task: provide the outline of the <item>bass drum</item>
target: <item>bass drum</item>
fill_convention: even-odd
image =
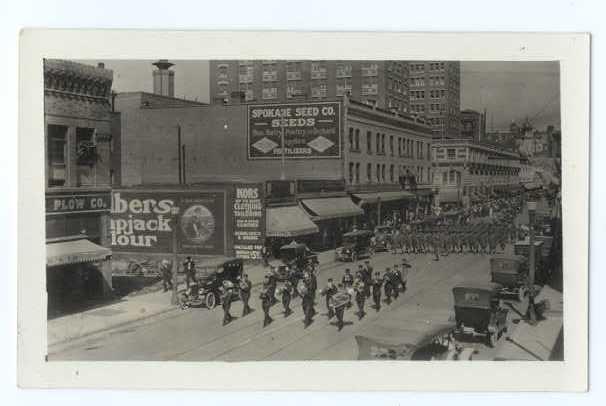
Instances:
[[[302,280],[298,282],[297,287],[297,292],[298,292],[300,296],[304,296],[308,293],[308,289],[306,284]]]

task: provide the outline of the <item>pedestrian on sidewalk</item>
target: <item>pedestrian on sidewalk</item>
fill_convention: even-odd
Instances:
[[[291,311],[290,304],[293,290],[293,286],[291,282],[287,280],[284,284],[284,285],[280,290],[281,299],[284,309],[284,316],[285,318],[292,314],[292,309]]]
[[[264,244],[261,250],[261,254],[263,262],[263,266],[266,267],[270,266],[269,265],[268,258],[269,260],[269,251],[267,246],[265,245]]]
[[[233,320],[233,318],[230,313],[231,305],[233,298],[233,284],[229,281],[225,281],[221,289],[222,293],[221,298],[223,310],[224,311],[223,326],[229,323]]]
[[[325,297],[325,301],[327,312],[327,316],[329,320],[334,316],[333,311],[331,304],[332,297],[337,293],[337,287],[334,283],[332,278],[329,278],[327,286],[321,291],[321,295]]]
[[[262,303],[262,307],[264,314],[263,328],[270,324],[274,320],[270,317],[269,313],[272,303],[271,297],[269,291],[269,285],[264,284],[261,291],[260,296]]]
[[[276,299],[275,294],[277,286],[277,276],[274,272],[270,270],[265,276],[264,281],[267,285],[267,292],[269,296],[271,301],[271,305],[275,304],[277,301],[277,297]]]
[[[186,278],[186,288],[189,288],[190,282],[196,283],[197,285],[196,273],[196,269],[195,264],[191,257],[192,256],[188,256],[187,255],[186,260],[183,264]]]
[[[309,273],[311,282],[310,285],[311,296],[314,304],[316,303],[316,294],[318,286],[317,278],[316,276],[314,267],[310,267]],[[314,313],[315,315],[315,310]]]
[[[173,284],[172,280],[173,276],[172,271],[172,266],[173,266],[172,262],[165,258],[159,262],[160,273],[162,274],[163,288],[164,292],[166,292],[173,289]]]
[[[298,292],[302,299],[302,308],[304,315],[304,328],[308,327],[312,323],[315,312],[313,307],[314,303],[313,298],[311,294],[311,278],[309,273],[306,273],[304,279],[300,281],[297,287]]]
[[[351,288],[353,284],[354,279],[352,274],[351,273],[349,268],[346,268],[345,271],[344,276],[343,274],[342,281],[343,285],[347,288]]]
[[[393,288],[392,273],[391,268],[387,267],[384,274],[383,279],[383,284],[385,295],[385,301],[387,304],[391,304]]]
[[[365,261],[364,271],[365,275],[364,282],[366,285],[366,296],[368,299],[371,295],[371,287],[373,275],[373,268],[369,260]]]
[[[374,304],[374,306],[377,312],[380,311],[381,305],[381,290],[383,282],[383,281],[381,277],[380,272],[376,272],[374,277],[372,281],[372,293]]]
[[[331,305],[336,316],[337,320],[337,325],[338,331],[341,331],[344,325],[344,311],[346,307],[350,304],[351,298],[347,292],[344,288],[343,284],[339,284],[336,290],[336,292],[331,298]]]
[[[240,293],[240,297],[243,303],[243,310],[242,317],[248,315],[252,310],[249,305],[250,295],[251,297],[252,283],[248,278],[248,274],[243,274],[239,281]]]
[[[355,298],[358,309],[357,315],[359,320],[360,320],[364,317],[365,313],[364,309],[366,297],[365,289],[365,285],[361,278],[357,277],[356,278],[353,286],[355,294]]]
[[[393,274],[393,294],[394,300],[397,300],[399,296],[399,292],[401,291],[402,281],[402,274],[401,272],[398,264],[394,264]]]

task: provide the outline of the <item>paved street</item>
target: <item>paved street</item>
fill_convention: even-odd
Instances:
[[[49,360],[174,360],[197,361],[218,360],[235,361],[258,360],[346,360],[358,357],[354,336],[370,328],[374,330],[384,327],[397,328],[413,322],[425,324],[429,332],[434,323],[452,322],[453,311],[452,286],[465,281],[489,281],[489,256],[451,255],[436,262],[431,255],[412,255],[407,257],[413,265],[408,280],[408,289],[397,301],[383,306],[378,313],[366,303],[367,316],[358,322],[354,306],[345,312],[345,328],[339,332],[333,321],[327,320],[323,297],[319,295],[316,308],[319,312],[311,326],[304,330],[300,302],[297,298],[291,306],[295,312],[287,318],[283,317],[281,303],[276,304],[271,311],[274,322],[265,328],[262,327],[262,314],[257,291],[253,291],[252,307],[256,310],[244,318],[238,317],[226,327],[222,326],[222,309],[192,309],[171,313],[159,319],[124,327],[59,350],[49,355]],[[329,277],[339,280],[347,266],[354,272],[358,265],[349,263],[327,263],[321,267],[318,279],[321,289]],[[371,259],[375,270],[381,271],[399,261],[401,256],[380,252]],[[478,349],[473,359],[492,359],[497,349],[490,349],[480,342],[467,344]],[[239,317],[242,304],[235,302],[232,307],[232,314]]]

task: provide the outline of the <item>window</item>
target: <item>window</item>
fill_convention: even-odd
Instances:
[[[277,97],[277,87],[274,87],[270,88],[263,88],[262,91],[262,98],[265,99],[276,99]]]
[[[239,81],[241,84],[244,83],[253,83],[254,66],[239,66]]]
[[[262,80],[264,82],[273,82],[278,81],[278,74],[277,65],[273,64],[267,64],[269,65],[264,65],[263,69]]]
[[[319,79],[326,79],[327,77],[327,72],[325,64],[322,62],[312,62],[310,67],[311,73],[311,78],[312,80]]]
[[[398,141],[398,156],[402,156],[402,140],[399,136]]]
[[[447,158],[450,160],[454,160],[456,157],[456,150],[453,148],[448,148],[447,151]]]
[[[360,163],[356,163],[355,168],[355,181],[357,185],[360,181]]]
[[[381,181],[381,166],[380,164],[376,164],[376,177],[377,183],[380,183]]]
[[[380,154],[381,152],[381,137],[380,133],[376,133],[376,150],[377,154]]]
[[[287,73],[286,71],[287,81],[291,81],[300,80],[302,79],[301,64],[302,66],[301,62],[288,62],[286,67]]]
[[[381,137],[381,153],[384,154],[385,154],[385,134],[382,134]]]
[[[77,164],[77,185],[90,185],[94,184],[94,166],[97,154],[94,137],[95,132],[94,128],[78,128],[76,130],[76,142]]]
[[[339,96],[343,96],[352,91],[352,82],[351,78],[338,78],[336,82],[336,95]]]
[[[351,126],[349,129],[349,142],[350,150],[353,150],[354,148],[354,130]]]
[[[312,98],[323,98],[327,97],[327,84],[322,82],[312,84],[311,90],[311,94]]]
[[[351,77],[352,75],[352,66],[351,64],[339,63],[336,68],[336,77],[338,78]]]
[[[49,169],[48,172],[48,187],[59,186],[64,186],[66,182],[67,146],[67,127],[58,125],[48,125],[47,129],[48,139],[48,144],[47,157]]]
[[[367,172],[367,179],[368,183],[371,183],[372,181],[372,165],[371,163],[367,163],[366,174]]]
[[[391,136],[390,136],[389,140],[390,152],[391,156],[394,156],[394,139],[393,135]]]
[[[377,76],[378,74],[378,64],[376,63],[366,63],[368,64],[363,64],[361,68],[361,76],[366,77],[373,76]]]
[[[360,130],[358,129],[356,129],[355,136],[355,147],[356,151],[360,151]]]
[[[349,184],[353,184],[354,176],[354,163],[350,162],[349,165]]]
[[[394,164],[390,165],[390,172],[389,170],[390,176],[390,182],[393,183],[394,183],[394,165],[392,165]]]
[[[367,147],[367,152],[368,154],[372,154],[372,135],[371,131],[367,131],[366,135]]]
[[[442,174],[442,184],[445,185],[447,184],[447,174],[448,173],[444,172]]]
[[[386,166],[384,163],[381,168],[381,178],[383,182],[384,182],[386,178],[385,179]]]

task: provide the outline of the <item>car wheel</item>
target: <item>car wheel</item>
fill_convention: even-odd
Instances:
[[[205,298],[205,304],[206,306],[209,310],[214,308],[217,304],[217,300],[216,295],[212,292],[208,292]]]

